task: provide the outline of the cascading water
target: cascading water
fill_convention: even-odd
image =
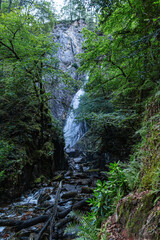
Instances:
[[[71,103],[71,109],[69,112],[64,129],[64,133],[65,143],[66,148],[69,148],[75,145],[77,141],[81,138],[86,131],[86,127],[84,122],[78,122],[77,124],[76,119],[77,115],[75,114],[74,110],[78,109],[80,101],[80,97],[84,95],[84,93],[85,93],[83,89],[80,89],[75,95]]]

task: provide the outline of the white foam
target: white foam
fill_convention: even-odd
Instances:
[[[0,227],[0,232],[4,232],[2,231],[6,228],[4,227]]]

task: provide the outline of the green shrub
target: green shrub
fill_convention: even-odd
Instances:
[[[114,162],[116,163],[110,163],[110,167],[109,165],[110,171],[107,173],[108,177],[108,181],[106,182],[101,182],[99,179],[97,182],[97,187],[94,191],[94,198],[92,198],[88,200],[89,203],[92,207],[92,214],[87,216],[92,220],[91,222],[96,220],[97,227],[99,227],[101,223],[104,218],[109,216],[114,212],[117,202],[125,195],[129,192],[129,188],[125,172],[120,166],[120,165],[119,161],[118,163]]]
[[[23,148],[19,148],[12,143],[8,143],[10,142],[4,140],[0,140],[0,184],[2,184],[4,180],[6,185],[6,181],[12,181],[12,184],[14,184],[17,182],[18,176],[21,172],[23,167],[23,159],[25,162],[26,157],[26,153],[24,149]]]
[[[99,230],[96,225],[96,217],[93,212],[86,214],[88,215],[84,215],[79,211],[73,211],[69,214],[71,218],[72,216],[73,222],[69,224],[65,231],[65,233],[72,233],[77,234],[77,240],[97,240],[97,235],[98,237]]]
[[[14,145],[13,144],[9,144],[7,141],[1,140],[0,141],[0,182],[1,182],[5,179],[6,175],[6,171],[9,167],[11,163],[12,162],[8,160],[11,158],[12,152],[14,148]]]
[[[127,183],[128,187],[130,190],[131,191],[135,190],[139,185],[140,181],[140,172],[142,168],[142,164],[141,162],[137,160],[135,155],[132,155],[130,159],[129,163],[121,164],[123,166],[124,170],[123,169],[124,173],[124,174],[127,180]]]
[[[140,164],[134,159],[136,158],[131,158],[130,163],[125,165],[119,162],[115,163],[110,163],[109,168],[110,169],[107,174],[108,178],[107,182],[99,180],[97,182],[97,186],[94,192],[94,198],[89,198],[88,202],[91,206],[91,213],[87,213],[86,215],[83,215],[78,212],[72,213],[76,219],[76,223],[70,228],[72,231],[76,229],[78,225],[78,240],[91,240],[97,239],[102,221],[111,215],[115,210],[117,204],[120,199],[126,195],[132,190],[134,190],[137,185],[139,181]]]

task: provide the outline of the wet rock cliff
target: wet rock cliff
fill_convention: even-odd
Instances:
[[[68,74],[71,77],[76,80],[80,80],[84,77],[78,75],[77,70],[79,63],[77,59],[76,60],[76,55],[82,52],[82,47],[83,37],[81,31],[83,30],[81,29],[85,27],[85,24],[83,20],[78,20],[80,21],[75,21],[71,23],[62,22],[56,25],[53,31],[53,40],[59,45],[57,53],[57,57],[59,61],[59,67],[63,72]],[[71,101],[74,94],[77,89],[67,89],[65,84],[58,79],[59,83],[56,87],[52,86],[51,90],[53,98],[50,102],[52,114],[63,124],[66,118],[66,114]]]

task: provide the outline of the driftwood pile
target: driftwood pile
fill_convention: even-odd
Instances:
[[[12,227],[12,231],[18,232],[23,229],[36,225],[40,223],[45,223],[44,225],[37,235],[35,239],[38,240],[42,239],[43,234],[49,226],[49,240],[57,239],[64,239],[68,236],[59,236],[58,233],[58,229],[59,229],[65,226],[65,225],[73,220],[71,216],[66,216],[73,210],[82,210],[82,209],[87,207],[88,210],[88,208],[87,199],[79,200],[79,201],[75,203],[67,209],[63,211],[59,212],[58,210],[59,206],[60,193],[62,188],[62,181],[61,181],[57,190],[55,198],[55,202],[53,206],[51,207],[50,208],[50,215],[46,214],[36,217],[26,220],[20,220],[4,219],[0,219],[0,226],[5,226]],[[66,199],[63,203],[62,201],[61,204],[66,202],[70,200],[75,200],[71,198],[67,200]],[[70,236],[71,238],[69,239],[76,237],[74,236]]]

